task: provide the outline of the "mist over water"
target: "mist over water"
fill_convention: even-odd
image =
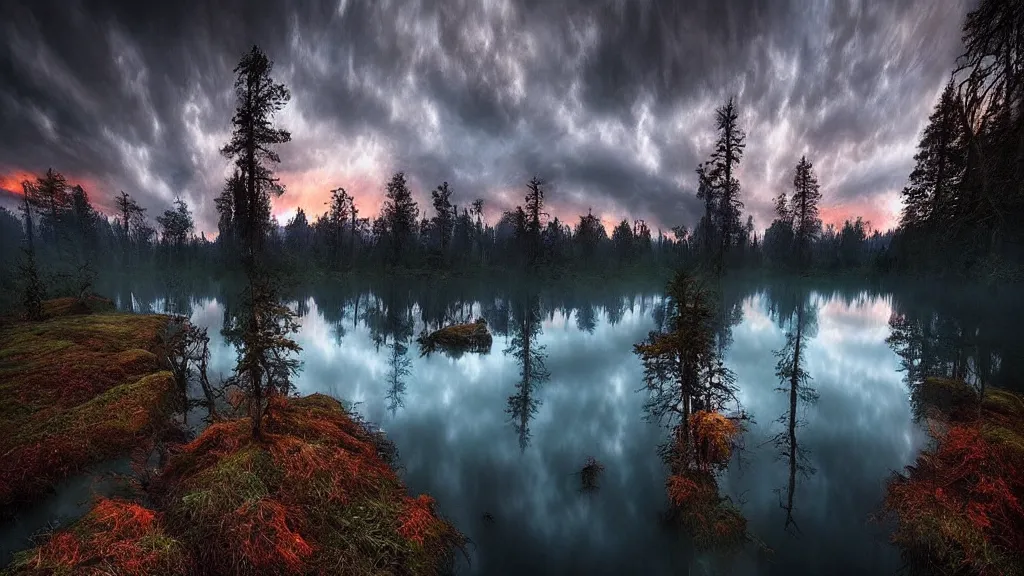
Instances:
[[[684,536],[663,527],[658,518],[667,505],[664,487],[666,472],[655,451],[667,431],[643,420],[642,368],[631,347],[655,328],[662,297],[655,293],[624,293],[567,307],[553,301],[561,298],[534,294],[459,302],[457,314],[464,318],[488,317],[496,339],[489,354],[451,358],[439,353],[422,358],[412,337],[425,328],[423,305],[430,295],[412,290],[397,301],[371,293],[361,294],[358,313],[353,300],[321,306],[330,298],[311,296],[291,304],[303,313],[298,336],[304,366],[296,381],[299,394],[323,393],[352,404],[367,419],[380,425],[397,445],[410,491],[435,496],[440,510],[473,540],[465,573],[644,573],[822,574],[894,573],[900,566],[899,552],[887,543],[887,527],[871,522],[890,472],[911,463],[928,438],[913,418],[899,358],[886,343],[893,296],[865,292],[840,295],[809,291],[804,297],[816,318],[816,330],[805,342],[805,366],[820,397],[817,403],[799,408],[799,441],[812,471],[796,479],[793,515],[798,530],[784,531],[786,514],[780,505],[788,483],[788,466],[770,440],[782,428],[777,419],[788,412],[788,395],[780,391],[773,352],[785,344],[786,319],[772,313],[771,293],[757,288],[733,299],[725,362],[736,372],[740,401],[753,418],[740,451],[721,480],[722,491],[734,499],[749,521],[749,530],[775,552],[769,556],[750,547],[733,554],[695,554]],[[540,327],[531,347],[542,358],[551,378],[531,386],[537,411],[525,421],[509,413],[510,398],[519,395],[520,368],[511,349],[518,301],[537,308]],[[212,340],[211,378],[230,375],[236,356],[220,335],[226,305],[215,298],[197,298],[192,303],[191,321],[209,329]],[[607,466],[596,494],[580,494],[577,472],[590,455]],[[404,359],[409,369],[395,379],[395,365]]]
[[[927,287],[888,287],[833,284],[810,286],[784,280],[753,283],[727,282],[718,287],[716,334],[726,364],[735,374],[739,401],[752,419],[719,485],[748,519],[748,532],[773,551],[769,554],[751,544],[729,552],[696,552],[687,535],[664,525],[666,468],[656,452],[668,430],[644,419],[641,364],[632,348],[665,320],[664,300],[657,284],[529,288],[522,285],[401,283],[359,287],[341,284],[293,290],[288,304],[299,313],[302,369],[295,380],[298,394],[322,393],[341,400],[384,429],[400,451],[401,474],[412,493],[427,493],[436,499],[439,511],[473,540],[459,573],[492,574],[895,574],[903,564],[898,549],[887,543],[891,526],[874,520],[891,473],[910,465],[929,439],[913,415],[908,376],[922,370],[920,337],[932,338],[927,370],[941,372],[949,357],[971,357],[955,344],[969,336],[994,357],[990,383],[1001,386],[1017,368],[1019,347],[1011,332],[1020,322],[1019,308],[1004,300],[967,295],[956,298]],[[228,286],[167,289],[141,282],[105,287],[123,311],[183,313],[210,333],[210,380],[230,377],[237,356],[220,331],[237,306]],[[4,556],[28,546],[27,536],[57,519],[65,523],[84,513],[90,485],[111,487],[89,474],[66,481],[55,495],[0,527]],[[776,440],[791,410],[787,384],[776,375],[776,363],[803,306],[802,363],[818,401],[798,403],[795,415],[801,471],[792,476],[792,508],[787,507],[792,470]],[[495,339],[488,354],[421,355],[416,338],[423,330],[484,317]],[[591,456],[606,466],[596,493],[581,493],[579,470]],[[521,361],[526,354],[549,375],[524,381]],[[188,422],[197,430],[201,416],[194,411]]]

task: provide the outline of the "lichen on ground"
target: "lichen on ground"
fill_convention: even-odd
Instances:
[[[935,439],[935,445],[921,453],[914,464],[904,473],[895,473],[887,486],[884,509],[898,524],[891,540],[902,548],[912,567],[928,574],[947,574],[1016,575],[1024,573],[1024,481],[1024,398],[1005,390],[987,389],[980,407],[966,385],[947,380],[929,379],[920,385],[922,393],[935,400],[937,408],[929,410],[930,432]]]
[[[493,340],[485,320],[481,318],[471,323],[458,324],[445,327],[428,334],[422,334],[417,338],[421,348],[421,353],[425,355],[440,350],[452,356],[458,356],[466,352],[481,353],[489,353]]]
[[[151,432],[170,415],[174,396],[174,383],[170,373],[162,370],[155,351],[168,317],[119,314],[88,314],[55,317],[39,322],[18,322],[0,327],[0,505],[0,509],[9,512],[47,492],[53,485],[87,466],[124,454],[150,436]],[[54,306],[48,301],[47,307],[53,314]]]

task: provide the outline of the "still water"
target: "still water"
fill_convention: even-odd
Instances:
[[[782,504],[788,491],[789,466],[771,439],[784,428],[778,419],[789,412],[789,395],[780,391],[773,352],[785,346],[786,319],[774,313],[768,292],[754,290],[730,303],[731,329],[724,335],[726,364],[736,373],[740,402],[755,420],[744,437],[745,447],[719,482],[748,518],[750,532],[774,551],[770,555],[753,547],[726,555],[695,553],[683,537],[662,526],[658,515],[666,508],[665,471],[655,451],[666,430],[643,419],[642,367],[631,348],[657,326],[661,295],[630,293],[567,305],[537,294],[463,302],[447,307],[449,319],[487,318],[496,338],[489,355],[421,356],[412,337],[426,326],[415,293],[398,302],[373,294],[362,294],[359,311],[351,300],[325,308],[314,295],[293,304],[303,313],[298,336],[304,367],[296,381],[299,394],[324,393],[353,404],[364,417],[382,426],[399,449],[410,490],[434,495],[442,512],[473,540],[465,573],[494,574],[670,574],[886,574],[900,568],[899,552],[887,543],[885,526],[871,522],[890,472],[909,464],[928,439],[913,419],[899,358],[887,344],[892,297],[864,292],[845,296],[808,292],[802,295],[817,324],[804,343],[806,368],[819,395],[817,403],[800,406],[798,437],[807,472],[796,477],[791,527]],[[213,298],[193,302],[192,321],[209,328],[215,340],[211,369],[228,375],[236,357],[219,337],[225,306]],[[529,352],[542,361],[549,378],[538,378],[524,391],[520,365],[523,329],[533,331]],[[596,493],[580,494],[576,472],[591,455],[607,467]]]
[[[842,287],[800,287],[784,282],[723,288],[716,337],[727,366],[735,373],[739,401],[753,419],[719,485],[747,517],[749,533],[764,544],[726,553],[696,552],[685,536],[663,525],[666,471],[656,452],[668,430],[644,419],[641,364],[631,349],[664,321],[663,299],[657,285],[638,288],[599,286],[536,290],[505,286],[320,287],[292,297],[291,305],[299,314],[302,369],[295,381],[299,394],[322,393],[338,398],[384,429],[400,451],[403,477],[412,492],[432,494],[442,512],[473,540],[460,574],[894,574],[902,567],[899,551],[887,543],[889,525],[874,520],[890,473],[911,463],[929,439],[914,418],[906,379],[926,365],[918,352],[962,358],[966,342],[994,357],[1003,374],[1019,373],[1024,355],[1009,333],[1021,318],[1000,308],[988,315],[962,302],[988,302],[985,298],[950,300],[940,291]],[[230,374],[236,354],[219,333],[234,307],[224,288],[176,290],[169,297],[158,289],[138,286],[110,291],[124,310],[186,313],[211,335],[210,380]],[[776,374],[777,354],[796,325],[801,325],[803,365],[819,398],[797,404],[799,472],[792,476],[785,450],[773,441],[790,417],[789,393]],[[0,530],[0,556],[25,546],[25,536],[51,520],[72,518],[84,512],[83,479],[71,479],[55,496]],[[422,331],[483,316],[495,338],[488,354],[421,356],[414,337]],[[606,466],[597,492],[581,494],[577,471],[593,456]],[[953,364],[939,357],[928,359],[929,371]],[[523,358],[530,358],[531,378],[523,379]],[[900,341],[887,343],[898,325]]]

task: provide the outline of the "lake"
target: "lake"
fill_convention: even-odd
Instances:
[[[952,303],[930,288],[896,289],[850,286],[821,286],[784,282],[723,286],[718,341],[728,367],[735,373],[739,400],[753,420],[719,485],[748,519],[748,530],[772,552],[752,546],[727,553],[696,552],[684,535],[664,525],[666,470],[656,452],[668,429],[644,420],[641,364],[631,349],[664,320],[663,300],[657,285],[565,288],[384,286],[309,289],[291,302],[300,315],[303,368],[295,380],[298,394],[324,393],[350,404],[365,418],[381,426],[398,448],[409,491],[434,495],[441,512],[472,540],[463,574],[505,574],[893,574],[902,566],[899,550],[887,543],[889,525],[874,520],[890,473],[912,463],[929,438],[916,421],[906,379],[923,370],[915,334],[887,343],[894,327],[914,324],[937,327],[919,337],[962,342],[940,354],[963,354],[967,343],[995,358],[996,373],[1012,368],[1007,314],[977,315],[970,306]],[[236,357],[219,332],[232,304],[215,290],[172,297],[121,291],[118,306],[186,312],[211,335],[210,380],[229,375]],[[784,430],[790,409],[789,393],[774,372],[797,308],[804,309],[803,362],[818,400],[799,403],[796,415],[801,471],[791,480],[789,461],[773,438]],[[495,337],[490,353],[422,356],[414,339],[422,330],[483,316]],[[581,493],[578,471],[590,456],[606,466],[597,492]],[[523,385],[522,358],[530,357],[533,376]]]

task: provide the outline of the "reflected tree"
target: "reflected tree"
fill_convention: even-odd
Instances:
[[[817,392],[808,384],[811,378],[804,368],[805,343],[815,329],[816,322],[814,311],[808,308],[805,294],[801,294],[799,303],[789,319],[789,330],[786,335],[786,342],[783,348],[774,352],[777,358],[776,373],[783,385],[776,390],[786,393],[789,399],[789,410],[777,419],[785,428],[773,437],[772,442],[779,451],[779,457],[788,461],[789,473],[785,501],[780,497],[780,506],[786,511],[785,529],[798,534],[799,528],[794,518],[794,504],[796,481],[798,472],[806,477],[814,473],[814,469],[809,465],[806,451],[799,446],[796,430],[805,424],[796,414],[800,403],[814,403],[817,399]]]
[[[691,415],[698,411],[719,412],[731,404],[738,405],[733,373],[722,362],[716,343],[714,315],[716,307],[713,296],[702,283],[680,270],[667,287],[665,328],[650,332],[648,338],[634,346],[634,353],[639,356],[644,366],[643,389],[649,395],[644,407],[648,419],[665,425],[675,430],[685,450],[689,450],[689,434],[688,425]]]
[[[671,506],[668,518],[686,529],[700,548],[730,547],[746,539],[746,520],[728,498],[720,495],[716,475],[727,466],[742,429],[743,413],[731,417],[721,413],[729,404],[738,407],[734,377],[719,357],[714,322],[716,303],[704,284],[680,270],[669,283],[667,289],[665,326],[662,330],[650,332],[647,339],[634,346],[634,353],[640,357],[644,367],[644,389],[649,395],[644,407],[648,419],[669,426],[672,431],[669,441],[658,449],[670,469],[666,486]]]
[[[597,321],[597,314],[594,306],[587,304],[581,304],[576,310],[576,325],[579,330],[584,332],[591,333],[595,330]]]
[[[550,375],[545,366],[545,346],[535,343],[541,332],[540,320],[541,316],[539,297],[532,294],[519,299],[512,308],[511,340],[503,353],[513,356],[520,369],[520,378],[515,387],[517,392],[508,398],[506,411],[519,438],[520,450],[524,451],[529,444],[530,438],[529,423],[539,409],[540,403],[536,396],[537,388],[549,379]]]
[[[387,402],[387,408],[393,417],[399,408],[404,408],[404,396],[406,389],[405,379],[411,372],[412,361],[408,357],[408,346],[402,341],[396,340],[391,344],[388,359],[389,372],[387,377],[388,389],[385,396]]]

